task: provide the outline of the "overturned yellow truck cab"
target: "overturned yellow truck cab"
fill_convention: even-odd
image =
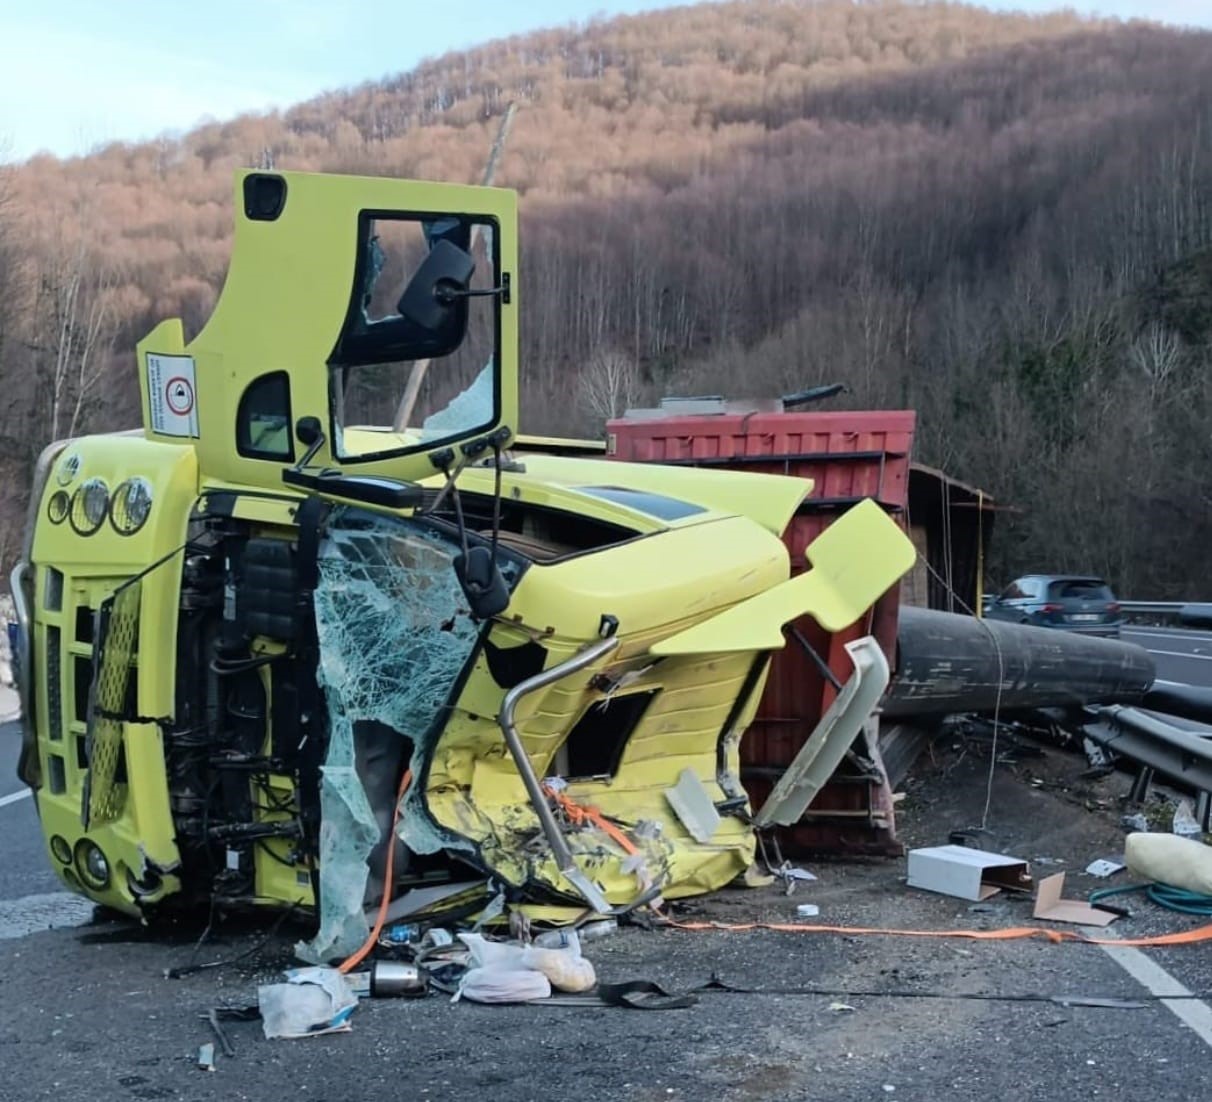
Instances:
[[[21,775],[33,788],[52,866],[71,889],[145,919],[183,908],[294,907],[314,912],[317,930],[304,952],[319,961],[351,952],[367,935],[366,907],[416,886],[472,882],[471,909],[500,893],[512,907],[608,910],[715,889],[743,873],[754,858],[754,819],[737,776],[737,750],[786,622],[808,612],[832,630],[852,624],[912,563],[909,540],[876,506],[854,508],[808,549],[814,568],[792,580],[780,534],[808,488],[801,479],[585,460],[529,452],[517,436],[519,288],[513,192],[369,178],[247,172],[235,181],[236,231],[229,274],[211,319],[191,341],[177,320],[162,323],[137,347],[143,430],[53,443],[39,462],[24,556],[12,579],[21,627],[19,668],[26,713]],[[888,676],[871,673],[866,699],[840,719],[851,739]]]

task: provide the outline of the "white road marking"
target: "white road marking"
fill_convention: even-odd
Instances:
[[[29,797],[32,795],[32,790],[28,788],[20,791],[0,798],[0,807],[10,804]]]
[[[1167,635],[1197,639],[1212,637],[1212,632],[1205,629],[1167,627],[1154,625],[1138,626],[1127,624],[1122,624],[1122,633],[1127,634],[1142,634]]]
[[[1102,949],[1133,978],[1153,994],[1177,1017],[1197,1034],[1206,1045],[1212,1048],[1212,1009],[1203,1001],[1191,998],[1192,992],[1180,983],[1163,968],[1139,949],[1127,946],[1101,945]],[[1106,929],[1086,929],[1090,936],[1105,938],[1112,935]]]
[[[1205,643],[1212,637],[1205,633],[1190,631],[1180,631],[1125,629],[1121,634],[1132,637],[1141,636],[1170,639],[1186,639],[1192,642]]]
[[[1212,656],[1192,653],[1188,652],[1178,652],[1162,650],[1155,650],[1150,648],[1146,648],[1150,654],[1159,655],[1171,656],[1196,660],[1212,661]]]

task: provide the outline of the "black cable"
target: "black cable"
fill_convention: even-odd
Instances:
[[[252,671],[260,668],[287,656],[285,652],[278,654],[263,654],[245,659],[227,660],[212,658],[209,664],[209,670],[220,676],[224,676]]]
[[[293,861],[287,859],[275,853],[268,845],[266,841],[259,839],[255,842],[257,847],[274,861],[283,866],[292,869],[297,869],[298,865]]]
[[[176,979],[202,971],[232,965],[250,957],[264,947],[277,933],[287,918],[293,914],[300,904],[296,901],[283,911],[269,931],[249,949],[233,957],[200,964],[188,964],[182,967],[165,969],[165,978]],[[201,938],[195,948],[195,953],[202,942]],[[209,923],[203,937],[210,931]],[[212,898],[212,914],[213,912],[213,896]]]

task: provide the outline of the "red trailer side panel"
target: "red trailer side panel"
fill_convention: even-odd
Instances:
[[[841,513],[864,498],[874,498],[904,526],[915,412],[911,411],[843,411],[837,412],[731,413],[614,420],[608,424],[608,455],[618,460],[710,466],[795,476],[811,481],[814,488],[784,533],[794,575],[806,569],[805,548]],[[795,638],[775,657],[757,717],[741,744],[742,777],[754,807],[761,806],[775,781],[808,738],[836,691]],[[798,824],[781,832],[780,842],[785,852],[897,852],[890,797],[882,778],[848,763],[842,767]],[[853,672],[843,644],[864,634],[873,634],[893,663],[900,587],[893,587],[862,621],[841,632],[827,633],[808,617],[796,622],[794,630],[823,659],[840,683]]]

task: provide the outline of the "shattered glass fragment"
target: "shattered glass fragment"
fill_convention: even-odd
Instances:
[[[466,431],[472,427],[485,424],[492,419],[495,392],[493,359],[489,359],[469,386],[458,394],[444,407],[427,416],[422,423],[422,438],[429,439]]]

